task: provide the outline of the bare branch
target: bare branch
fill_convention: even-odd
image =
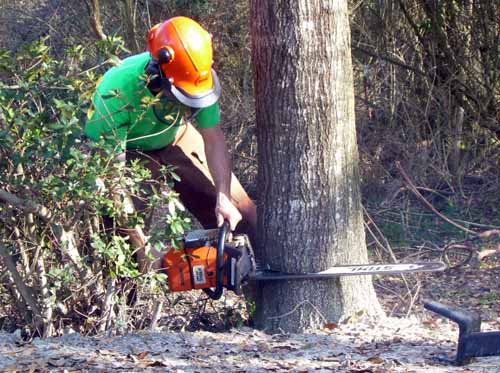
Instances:
[[[40,218],[46,222],[48,222],[52,219],[53,215],[47,208],[41,205],[34,203],[30,201],[24,201],[15,195],[4,190],[0,189],[0,201],[10,204],[26,212],[33,213],[40,217]]]
[[[37,319],[40,317],[40,311],[31,288],[27,286],[21,276],[17,270],[16,265],[12,257],[6,248],[0,243],[0,255],[3,259],[7,268],[11,274],[11,275],[18,290],[24,300],[31,309]]]
[[[390,56],[386,54],[381,54],[359,45],[354,45],[353,49],[370,56],[384,60],[392,64],[400,67],[414,72],[422,76],[428,76],[428,74],[416,67],[409,65],[395,57]]]
[[[405,180],[405,181],[410,189],[432,212],[445,221],[454,226],[468,233],[473,235],[477,235],[477,232],[469,229],[455,222],[439,212],[418,190],[409,177],[403,169],[399,161],[397,161],[396,166],[399,171]]]
[[[54,233],[61,245],[61,251],[68,256],[73,263],[82,271],[85,266],[82,266],[82,260],[77,248],[74,233],[70,230],[66,230],[59,224],[52,224],[51,227]],[[53,215],[50,210],[43,206],[29,201],[24,201],[15,195],[4,190],[0,190],[0,201],[10,204],[27,213],[33,213],[40,217],[43,221],[48,222],[53,219]]]
[[[106,40],[107,38],[106,34],[104,33],[101,21],[101,17],[99,0],[86,0],[85,2],[89,10],[89,13],[91,17],[91,24],[96,36],[100,40]]]
[[[128,46],[133,52],[140,52],[141,48],[138,41],[136,37],[137,32],[136,31],[136,25],[134,11],[134,2],[131,0],[123,0],[123,20],[125,24],[125,28],[127,36]]]

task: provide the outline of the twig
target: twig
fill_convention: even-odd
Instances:
[[[417,298],[421,288],[420,283],[417,279],[417,283],[415,286],[416,290],[414,290],[414,294],[412,295],[410,291],[409,293],[410,299],[410,303],[406,314],[406,318],[409,317],[409,316]]]
[[[24,201],[15,195],[4,190],[0,189],[0,201],[10,204],[26,212],[30,212],[35,214],[39,217],[46,222],[49,222],[53,216],[51,212],[45,207],[41,205],[28,201]]]
[[[22,267],[24,271],[24,273],[29,274],[33,273],[33,271],[30,271],[29,260],[27,253],[28,251],[22,238],[21,233],[18,227],[14,225],[13,229],[13,233],[16,239],[17,244],[19,248],[19,252],[22,259]]]
[[[4,275],[2,275],[2,277],[6,276],[6,281],[4,284],[2,281],[2,285],[6,286],[7,289],[10,293],[12,298],[15,303],[15,308],[21,311],[21,314],[25,314],[27,315],[29,311],[26,302],[21,295],[17,289],[15,285],[15,282],[12,276],[9,271],[4,271]]]
[[[365,215],[371,224],[373,225],[377,232],[382,238],[384,240],[385,246],[380,243],[373,233],[372,235],[376,241],[390,256],[394,263],[398,263],[398,261],[390,244],[385,236],[378,227],[367,211],[363,205],[363,211]]]
[[[366,229],[370,234],[373,238],[375,243],[377,244],[375,245],[379,247],[383,250],[385,250],[385,248],[375,235],[375,234],[371,229],[368,223],[364,222],[364,225]],[[378,259],[382,261],[381,253],[378,249],[377,252]],[[369,247],[370,245],[368,242],[367,246]]]
[[[42,337],[45,338],[52,336],[53,328],[52,320],[53,316],[53,306],[50,297],[46,270],[43,255],[38,255],[41,249],[41,243],[38,243],[35,232],[35,223],[33,214],[29,213],[26,217],[27,233],[29,238],[37,247],[37,254],[32,265],[36,268],[33,274],[37,281],[39,286],[39,292],[41,296],[40,300],[43,319],[43,332]]]
[[[106,40],[107,38],[106,34],[104,33],[101,21],[100,5],[98,0],[87,0],[85,3],[89,11],[91,18],[91,24],[96,36],[100,40]]]
[[[396,161],[396,167],[399,171],[403,177],[409,188],[431,211],[439,217],[450,224],[468,233],[477,236],[477,232],[471,230],[455,222],[439,212],[436,209],[418,190],[409,177],[403,169],[399,161]]]
[[[499,230],[500,228],[499,226],[490,225],[473,222],[463,220],[459,219],[455,219],[457,222],[466,223],[472,226],[474,226],[482,228],[486,228],[490,230]]]
[[[358,51],[372,57],[378,58],[386,61],[392,64],[411,71],[418,74],[422,76],[429,76],[425,72],[418,68],[414,66],[409,65],[393,56],[385,55],[376,52],[361,46],[358,44],[353,47],[353,48]]]
[[[388,292],[393,294],[394,295],[398,298],[399,298],[401,302],[405,302],[405,301],[404,297],[400,295],[400,293],[386,286],[382,285],[379,283],[375,282],[375,286],[380,288]]]
[[[152,317],[150,328],[153,332],[156,329],[159,318],[161,313],[163,302],[162,300],[157,300],[155,303],[153,312]]]
[[[254,157],[252,157],[241,154],[235,152],[231,155],[234,156],[250,161],[255,162],[256,160],[256,158]]]
[[[113,298],[115,294],[115,281],[111,278],[109,278],[106,287],[107,287],[105,296],[102,300],[101,306],[102,310],[102,317],[100,321],[99,329],[98,329],[101,333],[110,328],[111,324],[114,319],[115,315],[113,309],[114,301],[113,303]]]
[[[477,256],[479,261],[481,261],[485,258],[498,254],[500,254],[500,243],[496,248],[490,249],[486,249],[479,252]]]
[[[394,263],[398,263],[399,262],[393,251],[391,246],[389,242],[385,236],[370,216],[367,211],[363,205],[363,210],[365,214],[377,231],[384,241],[386,245],[387,246],[382,246],[389,254]],[[404,274],[400,274],[400,276],[403,281],[408,292],[410,292],[410,288],[407,280]],[[372,236],[376,239],[374,235],[372,232]]]
[[[486,239],[484,238],[490,238],[494,236],[500,236],[500,230],[498,229],[491,229],[493,230],[484,231],[478,234],[477,235],[478,238]]]
[[[72,231],[65,230],[63,226],[54,223],[50,225],[55,236],[60,243],[60,248],[63,253],[69,257],[71,261],[75,264],[82,279],[85,280],[88,276],[88,272],[78,251],[75,236]],[[4,190],[0,189],[0,201],[12,205],[26,213],[32,213],[41,218],[45,222],[50,224],[54,217],[52,212],[44,206],[30,201],[24,201],[15,195]]]

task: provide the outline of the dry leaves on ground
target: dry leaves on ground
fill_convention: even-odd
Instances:
[[[327,327],[322,330],[300,335],[269,335],[249,328],[235,329],[226,333],[194,332],[176,333],[172,332],[138,333],[121,336],[106,336],[84,337],[76,333],[45,340],[35,339],[31,344],[19,345],[12,334],[0,334],[0,370],[5,371],[100,371],[117,370],[130,371],[227,372],[385,372],[500,372],[500,357],[479,358],[466,367],[454,367],[443,361],[443,357],[454,357],[457,334],[456,325],[437,318],[431,323],[423,323],[414,316],[406,319],[392,318],[377,321],[366,318],[355,324],[341,324],[334,328]]]

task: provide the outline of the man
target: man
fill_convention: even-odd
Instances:
[[[85,128],[86,135],[96,141],[102,136],[113,143],[117,151],[117,160],[121,162],[139,157],[147,160],[146,166],[151,170],[153,177],[159,177],[159,168],[163,165],[175,166],[175,173],[182,179],[173,186],[186,207],[205,228],[220,227],[225,219],[229,221],[231,230],[247,234],[254,240],[256,225],[256,207],[232,173],[229,157],[223,133],[219,125],[220,119],[219,99],[221,88],[216,72],[212,68],[212,50],[211,35],[196,22],[186,17],[175,17],[151,28],[148,37],[148,52],[129,57],[105,73],[94,94],[93,107]],[[148,263],[145,237],[141,230],[136,228],[127,230],[131,241],[138,249],[138,260],[143,271]],[[155,105],[145,105],[156,98],[161,98]],[[153,262],[153,269],[159,269],[160,261]],[[152,253],[159,259],[161,253]]]

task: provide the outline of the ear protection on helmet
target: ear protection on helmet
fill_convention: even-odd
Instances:
[[[152,59],[148,64],[146,68],[146,74],[151,78],[148,82],[148,88],[153,94],[157,94],[158,92],[162,90],[166,93],[170,93],[172,84],[169,79],[164,77],[162,70],[160,67],[160,62]]]
[[[146,73],[150,78],[148,84],[148,88],[155,95],[161,90],[164,94],[168,95],[171,99],[176,100],[175,96],[171,92],[172,85],[169,79],[165,78],[161,69],[159,61],[151,60],[146,68]],[[191,115],[186,119],[189,121],[193,120],[197,116],[201,109],[199,108],[192,108]]]

